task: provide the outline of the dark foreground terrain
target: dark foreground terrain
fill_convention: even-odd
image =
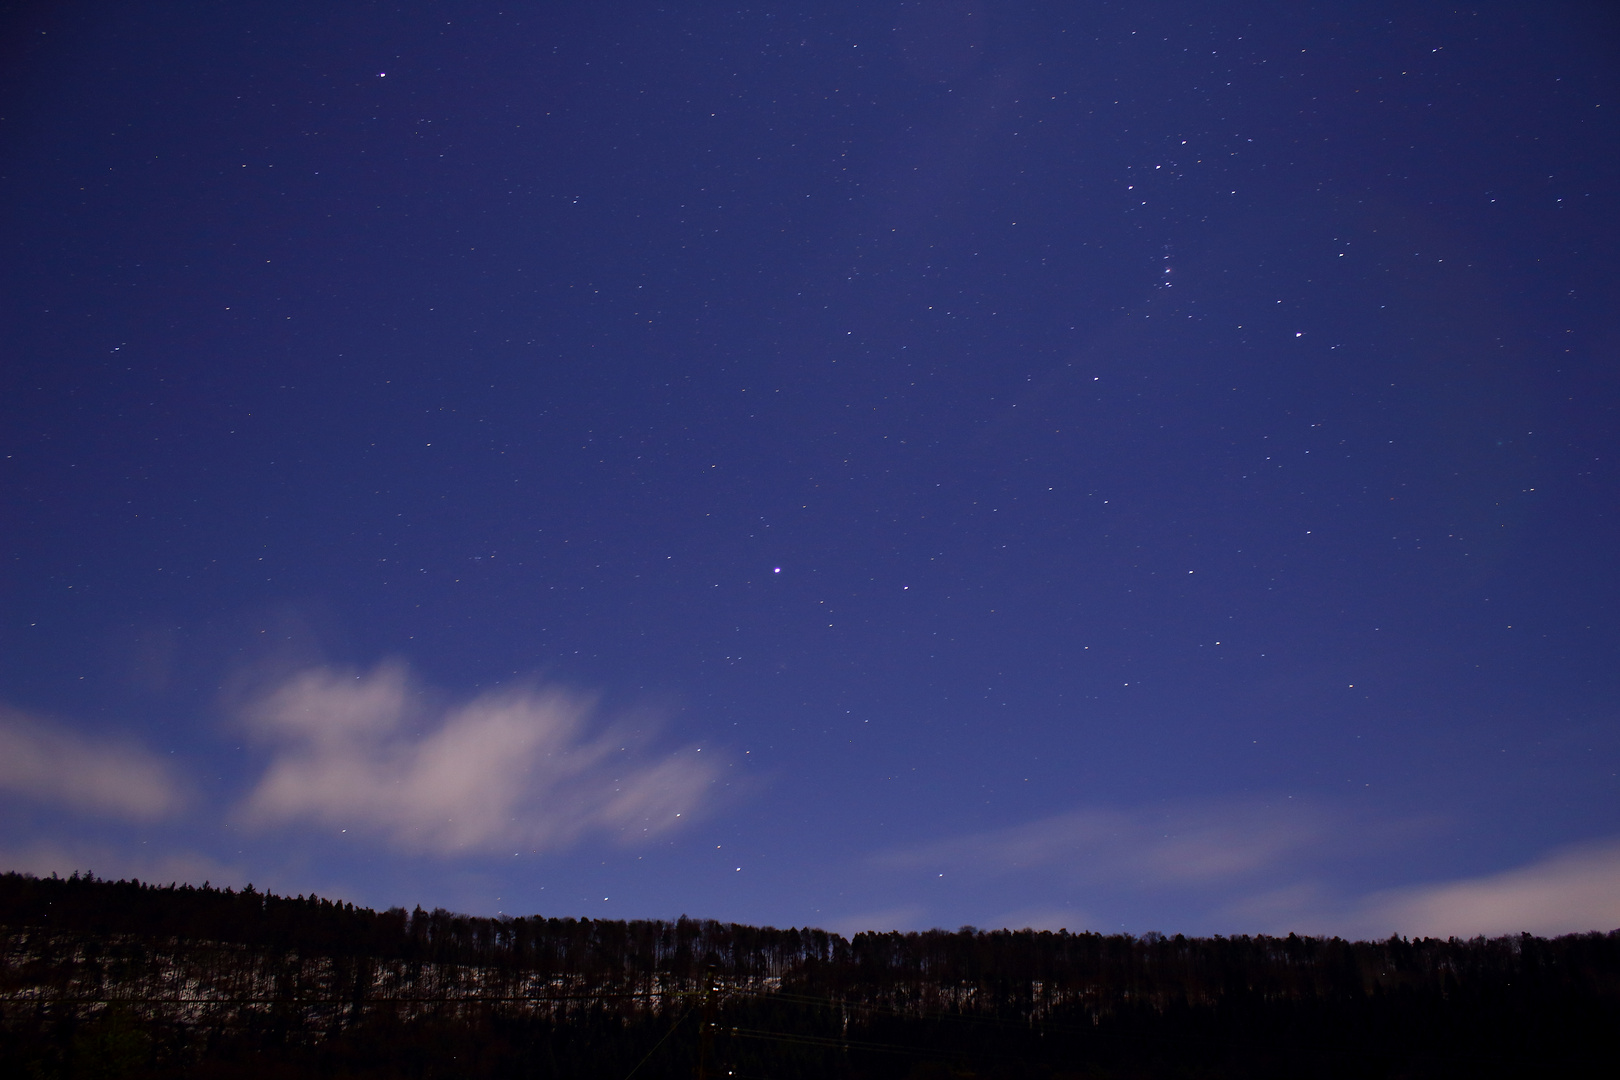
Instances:
[[[1362,942],[1296,937],[1195,938],[972,930],[842,937],[817,930],[759,928],[683,918],[674,922],[465,917],[441,911],[373,911],[313,897],[0,874],[0,1075],[8,1077],[394,1077],[811,1078],[1233,1078],[1614,1076],[1620,1056],[1620,932],[1560,937]]]

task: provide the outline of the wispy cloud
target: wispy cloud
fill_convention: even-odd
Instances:
[[[1620,839],[1565,848],[1533,863],[1493,875],[1375,893],[1362,900],[1350,920],[1351,932],[1374,937],[1396,932],[1407,935],[1446,936],[1494,935],[1523,932],[1546,935],[1620,928]]]
[[[867,932],[885,933],[893,931],[909,931],[922,929],[927,915],[927,909],[921,905],[913,904],[857,913],[832,919],[826,928],[848,939],[860,933]]]
[[[1343,882],[1394,857],[1409,859],[1413,845],[1432,835],[1440,819],[1426,816],[1382,817],[1319,801],[1277,796],[1270,798],[1178,802],[1129,808],[1095,807],[878,853],[867,864],[890,880],[926,881],[936,900],[987,926],[1146,929],[1167,924],[1184,933],[1260,932],[1279,928],[1343,933],[1355,904]]]
[[[1308,805],[1285,800],[1215,805],[1183,805],[1132,811],[1109,809],[1080,810],[1006,828],[988,830],[876,856],[877,864],[898,869],[935,869],[984,875],[1048,869],[1072,881],[1104,881],[1142,885],[1197,884],[1233,879],[1260,870],[1313,845],[1331,831],[1331,819]]]
[[[240,810],[247,821],[261,825],[305,821],[382,836],[401,849],[437,853],[522,847],[532,851],[560,848],[592,829],[631,838],[663,832],[693,818],[716,776],[716,765],[695,748],[648,761],[643,738],[615,729],[590,734],[590,701],[554,690],[528,689],[486,695],[450,708],[428,708],[402,667],[384,664],[366,675],[318,667],[292,677],[246,710],[250,726],[275,749],[271,764]]]
[[[149,821],[164,818],[179,810],[185,802],[180,785],[168,763],[126,739],[91,739],[45,723],[23,713],[0,706],[0,791],[82,812]]]
[[[1018,910],[1003,914],[988,921],[989,928],[1028,929],[1050,931],[1056,931],[1069,929],[1076,930],[1100,925],[1099,920],[1087,913],[1073,908],[1063,907],[1045,907]]]
[[[217,861],[203,854],[188,850],[150,851],[143,847],[71,840],[60,842],[46,839],[21,847],[0,846],[0,868],[44,877],[54,874],[65,877],[73,873],[92,873],[104,879],[136,878],[156,884],[179,882],[200,885],[207,882],[220,887],[244,884],[251,880],[242,868]]]

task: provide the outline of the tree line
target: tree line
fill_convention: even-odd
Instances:
[[[1620,931],[1567,936],[1354,941],[1296,936],[1194,937],[971,929],[841,936],[817,929],[757,927],[699,919],[641,920],[465,916],[441,910],[372,910],[312,896],[285,897],[255,890],[0,874],[0,1058],[44,1076],[204,1073],[227,1062],[241,1076],[270,1061],[285,1075],[619,1076],[645,1056],[636,1077],[689,1076],[700,1068],[767,1077],[1376,1076],[1586,1074],[1620,1050]]]

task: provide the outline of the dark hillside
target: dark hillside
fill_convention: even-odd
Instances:
[[[234,890],[0,874],[0,1065],[8,1076],[585,1077],[728,1075],[767,1077],[1386,1077],[1608,1075],[1620,1046],[1620,932],[1559,937],[1361,942],[1291,936],[1199,938],[973,930],[858,935],[849,940],[820,930],[760,928],[683,918],[672,922],[470,917],[439,911],[373,911],[327,900]]]

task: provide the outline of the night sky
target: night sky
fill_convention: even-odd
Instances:
[[[12,6],[0,32],[0,869],[185,880],[489,914],[712,918],[857,930],[969,925],[1201,933],[1544,933],[1620,927],[1620,14],[1610,3],[864,1],[777,5],[609,3],[40,3]]]

